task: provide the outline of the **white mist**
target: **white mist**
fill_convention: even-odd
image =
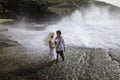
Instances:
[[[94,48],[113,48],[115,49],[120,48],[120,18],[114,17],[113,18],[111,14],[110,16],[109,7],[98,7],[93,5],[90,7],[86,8],[75,11],[71,16],[67,17],[55,24],[51,25],[47,25],[47,27],[43,30],[38,31],[36,30],[30,30],[25,27],[28,25],[22,25],[22,27],[20,23],[18,28],[9,28],[9,35],[10,35],[16,40],[26,47],[32,49],[39,50],[43,50],[47,48],[48,48],[45,44],[44,40],[47,35],[52,31],[61,30],[63,34],[63,36],[65,40],[66,45],[71,46],[81,47]],[[41,27],[41,25],[37,25],[37,24],[33,26]]]

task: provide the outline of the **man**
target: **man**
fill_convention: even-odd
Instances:
[[[57,57],[56,61],[58,62],[58,58],[60,54],[61,57],[63,62],[64,60],[65,45],[64,40],[61,35],[62,34],[60,30],[58,30],[57,32],[56,30],[57,37],[55,39],[56,49]]]

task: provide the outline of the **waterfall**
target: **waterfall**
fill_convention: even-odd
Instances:
[[[94,48],[113,48],[115,49],[120,48],[120,15],[119,10],[117,13],[114,11],[112,11],[110,6],[102,7],[94,5],[92,5],[88,7],[84,7],[77,10],[71,15],[64,18],[60,21],[54,24],[37,24],[31,25],[33,29],[28,29],[28,27],[30,28],[30,25],[27,25],[22,23],[18,24],[16,28],[9,28],[9,32],[8,32],[13,38],[26,47],[28,47],[32,49],[36,49],[41,50],[48,48],[49,47],[45,45],[44,39],[51,31],[56,32],[56,30],[60,30],[62,31],[62,35],[65,40],[66,45],[71,46],[81,47]],[[34,30],[34,28],[43,28],[44,26],[48,26],[44,28],[46,29],[38,30]]]

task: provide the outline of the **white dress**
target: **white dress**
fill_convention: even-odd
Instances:
[[[57,55],[56,52],[55,48],[51,49],[50,47],[49,54],[49,59],[50,61],[55,60],[56,60]],[[52,40],[52,45],[55,45],[54,40]]]

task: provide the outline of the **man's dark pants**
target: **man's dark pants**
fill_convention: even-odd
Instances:
[[[61,57],[63,62],[64,60],[64,55],[63,50],[59,51],[55,51],[57,52],[57,60],[56,60],[58,63],[58,58],[60,54]]]

